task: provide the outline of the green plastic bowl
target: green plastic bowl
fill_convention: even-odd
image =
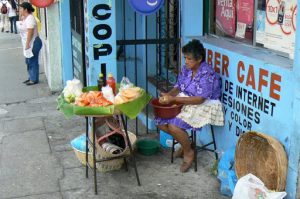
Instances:
[[[158,141],[150,139],[140,139],[142,140],[138,140],[136,144],[139,154],[140,153],[144,155],[150,156],[151,155],[156,154],[159,150],[160,145]]]

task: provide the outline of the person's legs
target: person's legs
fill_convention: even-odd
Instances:
[[[39,82],[39,62],[38,64],[39,58],[39,53],[42,46],[42,43],[39,37],[37,37],[34,42],[32,50],[34,56],[31,58],[29,58],[29,69],[30,81],[32,81],[27,84],[31,85]]]
[[[168,124],[164,124],[166,125],[157,125],[158,128],[163,131],[169,134],[171,134],[167,131],[169,131],[168,126]]]
[[[11,33],[13,33],[13,25],[14,17],[9,17],[10,25]]]
[[[158,128],[164,131],[173,136],[174,139],[178,141],[181,145],[183,149],[184,155],[184,161],[180,168],[181,172],[186,172],[192,164],[192,163],[194,159],[194,152],[191,147],[191,142],[190,142],[188,134],[182,129],[174,125],[170,124],[165,124],[167,125],[158,125]]]
[[[177,126],[170,124],[169,123],[168,128],[169,132],[181,145],[183,149],[185,158],[192,159],[194,158],[189,156],[193,155],[193,150],[191,148],[191,142],[190,142],[188,134],[182,129],[177,127]]]
[[[4,16],[5,15],[1,14],[1,25],[0,23],[1,27],[1,31],[4,32]]]
[[[27,69],[27,73],[28,77],[23,83],[25,84],[29,82],[30,80],[29,67],[29,59],[27,58],[25,58],[25,62]]]
[[[17,32],[17,27],[16,23],[18,19],[18,16],[15,16],[13,20],[14,29],[14,33],[17,34],[18,30]]]
[[[4,16],[4,30],[5,32],[9,32],[9,19],[7,14],[5,15]]]

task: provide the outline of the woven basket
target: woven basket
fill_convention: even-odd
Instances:
[[[97,163],[96,168],[97,166],[97,170],[101,172],[105,172],[115,170],[117,170],[121,168],[124,162],[124,161],[123,157],[122,159],[119,159]],[[96,145],[96,159],[106,158],[111,157],[116,157],[122,155],[129,155],[130,153],[129,147],[126,148],[123,153],[115,155],[107,152],[101,147],[97,144]],[[83,165],[86,165],[86,153],[82,151],[76,150],[78,149],[73,148],[76,156]],[[132,145],[133,149],[135,148],[135,144],[137,139],[136,135],[133,133],[128,131],[129,138]],[[93,156],[92,149],[90,146],[90,151],[92,151],[88,153],[89,163],[92,168],[93,168]]]
[[[119,170],[122,166],[124,162],[124,159],[122,158],[118,159],[112,160],[109,161],[105,161],[100,163],[97,163],[97,169],[101,172],[105,172],[115,170]],[[97,159],[109,158],[113,157],[117,157],[123,155],[128,155],[130,154],[130,150],[128,146],[122,153],[118,154],[112,154],[106,151],[98,144],[96,144],[97,155]],[[131,143],[133,147],[133,150],[137,139],[136,135],[131,132],[128,131],[128,135]]]
[[[73,147],[72,147],[74,151],[76,156],[80,162],[84,165],[86,165],[86,153],[77,149]],[[88,158],[90,166],[93,167],[93,164],[92,153],[88,153],[89,158],[88,156]]]
[[[287,166],[287,156],[285,151],[282,145],[277,140],[270,136],[263,134],[255,132],[249,132],[242,135],[238,141],[236,148],[235,159],[235,168],[237,177],[240,178],[250,173],[256,176],[262,180],[267,188],[271,190],[280,191],[284,191],[286,186]]]

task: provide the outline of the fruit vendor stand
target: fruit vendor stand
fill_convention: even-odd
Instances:
[[[81,116],[85,118],[86,125],[85,140],[85,158],[86,178],[89,178],[89,168],[93,170],[95,195],[97,192],[97,174],[96,176],[97,168],[97,162],[100,165],[106,162],[118,159],[123,159],[127,170],[126,158],[132,157],[133,165],[135,172],[138,185],[141,186],[135,158],[133,151],[132,145],[125,121],[125,117],[132,119],[136,118],[137,116],[149,102],[151,98],[144,90],[137,87],[131,89],[139,93],[131,99],[124,97],[124,96],[130,97],[134,95],[123,90],[123,97],[121,90],[117,96],[116,96],[118,103],[106,103],[105,99],[101,100],[99,99],[103,97],[97,86],[86,87],[84,88],[74,86],[72,94],[68,93],[65,88],[62,94],[57,98],[58,109],[64,114],[66,118],[70,118],[75,115]],[[123,134],[126,145],[126,150],[122,153],[108,157],[100,156],[96,154],[97,150],[96,145],[103,138],[97,138],[96,131],[96,120],[103,120],[105,125],[111,130],[110,134],[115,133]],[[107,118],[114,118],[114,120],[118,122],[117,126],[110,125]],[[79,89],[83,91],[78,93],[76,98],[76,90]],[[93,99],[89,103],[85,102],[85,99]],[[74,95],[72,100],[70,95]],[[91,134],[89,134],[89,130],[91,130]],[[89,120],[92,123],[89,125]],[[72,82],[68,83],[72,85]]]

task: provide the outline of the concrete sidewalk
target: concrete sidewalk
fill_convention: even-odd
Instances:
[[[185,174],[179,172],[181,160],[177,159],[174,164],[170,164],[170,150],[163,150],[158,154],[150,157],[137,155],[137,162],[142,186],[138,188],[133,168],[129,166],[129,173],[123,170],[106,173],[98,173],[98,189],[99,195],[94,195],[92,178],[85,179],[85,169],[76,158],[69,143],[75,137],[84,132],[84,120],[78,116],[68,120],[56,109],[56,95],[51,94],[48,88],[44,74],[40,75],[41,83],[33,86],[27,86],[22,83],[27,77],[19,36],[14,34],[0,33],[0,79],[1,83],[0,90],[0,199],[18,198],[27,199],[64,199],[99,198],[104,199],[127,198],[145,199],[162,198],[187,198],[212,199],[225,198],[219,194],[219,184],[216,178],[209,173],[214,159],[212,154],[201,152],[198,157],[198,173],[192,170]]]

